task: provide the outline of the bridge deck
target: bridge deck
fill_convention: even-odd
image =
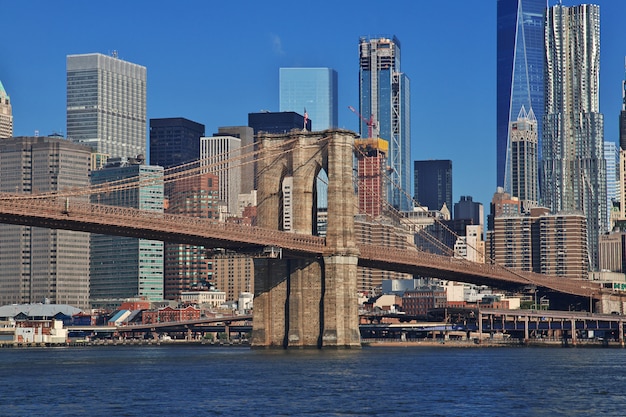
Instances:
[[[208,247],[230,249],[238,251],[258,250],[268,246],[281,248],[284,257],[323,256],[327,251],[324,238],[314,236],[270,230],[251,226],[223,223],[212,220],[120,207],[91,204],[79,199],[53,198],[28,198],[7,194],[0,194],[0,222],[3,223],[116,235],[183,243]],[[436,277],[463,282],[489,285],[500,288],[514,286],[532,285],[563,293],[586,297],[599,297],[601,289],[599,284],[585,280],[566,279],[561,277],[509,270],[497,265],[476,263],[461,259],[426,253],[416,249],[406,250],[362,244],[358,244],[360,266]]]

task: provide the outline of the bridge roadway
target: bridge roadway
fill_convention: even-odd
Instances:
[[[439,334],[445,338],[452,334],[467,336],[471,333],[477,332],[476,337],[480,340],[487,340],[486,334],[491,338],[495,335],[507,335],[526,340],[534,339],[559,340],[571,339],[574,344],[579,340],[595,340],[599,337],[605,340],[612,339],[618,341],[623,348],[626,322],[624,316],[617,314],[603,314],[569,311],[541,310],[523,310],[479,309],[475,316],[465,318],[456,323],[446,321],[434,322],[413,322],[360,324],[364,339],[399,339],[403,336],[408,339],[424,338],[426,334]]]
[[[113,326],[67,326],[68,331],[95,331],[103,333],[113,333],[117,332],[121,333],[142,332],[148,331],[167,330],[173,331],[173,330],[200,328],[218,323],[222,323],[226,326],[230,326],[234,322],[252,322],[252,315],[243,315],[239,316],[229,316],[218,318],[207,318],[170,322],[163,322],[140,324]],[[252,327],[248,324],[244,324],[244,327],[249,330]],[[243,326],[236,326],[240,328]]]
[[[321,237],[270,230],[251,226],[221,223],[212,220],[119,207],[92,204],[73,198],[38,198],[0,193],[0,223],[124,236],[180,243],[245,252],[263,252],[263,248],[270,247],[280,248],[284,257],[300,257],[323,256],[326,252],[325,239]],[[358,262],[359,266],[435,277],[480,285],[488,285],[498,288],[511,288],[529,285],[557,292],[585,297],[600,298],[600,284],[585,280],[564,279],[560,277],[524,272],[513,272],[497,265],[476,263],[465,260],[427,253],[413,249],[397,249],[365,244],[357,244],[360,253]]]

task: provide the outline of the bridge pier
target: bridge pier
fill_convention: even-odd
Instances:
[[[287,197],[283,188],[283,180],[291,177],[290,204],[291,231],[301,234],[311,234],[317,229],[315,189],[316,179],[321,169],[325,169],[328,175],[328,218],[325,249],[322,256],[286,259],[255,259],[255,292],[253,330],[251,343],[253,347],[272,347],[293,348],[316,347],[360,347],[360,336],[358,324],[357,283],[358,250],[354,236],[354,217],[356,210],[356,197],[352,179],[352,171],[355,133],[341,130],[330,130],[322,132],[295,132],[285,135],[260,135],[258,144],[259,154],[257,162],[258,182],[257,226],[273,230],[284,230],[286,211],[284,204]]]
[[[322,347],[360,347],[360,337],[358,321],[355,326],[354,316],[358,318],[357,283],[357,267],[358,257],[354,255],[334,255],[324,257],[325,269],[324,314]]]
[[[253,328],[251,336],[251,346],[276,347],[285,347],[285,324],[287,296],[287,283],[288,279],[287,264],[284,260],[266,259],[254,259],[255,289],[253,321]]]

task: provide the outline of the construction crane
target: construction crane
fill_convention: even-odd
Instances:
[[[370,119],[368,120],[363,117],[354,107],[350,106],[347,107],[354,113],[364,122],[365,122],[368,128],[368,138],[373,138],[373,130],[375,123],[373,115],[370,115]]]

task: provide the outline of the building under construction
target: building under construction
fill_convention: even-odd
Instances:
[[[386,205],[385,171],[387,164],[388,141],[380,138],[355,139],[357,163],[358,187],[358,196],[359,212],[365,214],[373,218],[381,217]]]

